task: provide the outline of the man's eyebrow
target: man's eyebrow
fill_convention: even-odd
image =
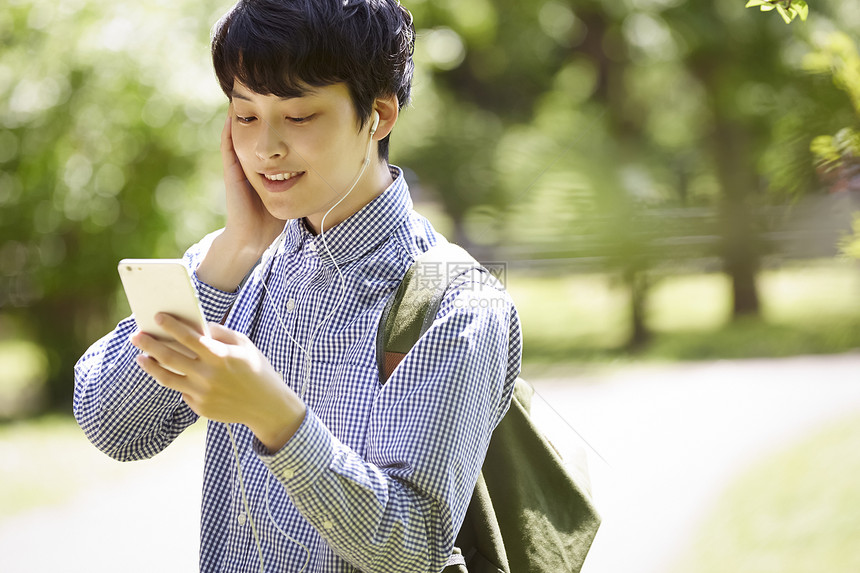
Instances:
[[[240,99],[251,102],[251,99],[249,97],[234,90],[230,94],[232,99]]]
[[[279,99],[282,101],[287,101],[293,99],[314,95],[317,91],[313,89],[302,90],[298,95],[290,97],[280,97]],[[245,101],[252,102],[251,98],[249,96],[237,91],[235,89],[231,91],[231,98],[241,99]]]

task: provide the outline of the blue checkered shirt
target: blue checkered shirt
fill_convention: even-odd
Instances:
[[[377,367],[375,343],[381,312],[417,255],[444,239],[414,210],[401,170],[391,167],[395,183],[350,218],[325,233],[328,248],[297,219],[286,223],[283,242],[236,293],[225,293],[201,282],[193,273],[214,236],[207,237],[184,255],[207,319],[224,324],[249,336],[308,407],[299,430],[281,450],[270,454],[245,426],[233,425],[251,516],[260,536],[266,572],[439,572],[450,554],[494,428],[506,412],[520,367],[521,341],[517,312],[500,282],[483,269],[464,269],[448,290],[433,325],[382,386]],[[103,452],[121,461],[148,458],[161,451],[198,418],[176,392],[160,386],[135,365],[137,350],[127,340],[137,327],[131,316],[91,347],[76,365],[75,416],[89,439]],[[233,450],[224,424],[208,421],[201,524],[200,571],[257,572],[261,569],[249,517],[244,510]],[[344,297],[332,256],[343,272],[346,288]],[[313,330],[323,321],[313,346],[308,347]]]

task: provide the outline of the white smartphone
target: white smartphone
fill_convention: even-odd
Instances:
[[[117,267],[130,306],[140,330],[160,340],[171,341],[172,337],[156,324],[155,315],[161,312],[170,314],[193,326],[201,333],[209,335],[208,327],[188,270],[181,259],[123,259]]]

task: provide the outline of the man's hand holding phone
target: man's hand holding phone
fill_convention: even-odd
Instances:
[[[304,404],[286,385],[265,357],[247,337],[218,324],[206,323],[187,270],[180,259],[127,259],[120,262],[118,269],[139,330],[131,338],[132,344],[144,352],[137,360],[142,369],[163,385],[181,392],[185,401],[197,414],[217,421],[242,423],[248,426],[266,447],[273,451],[281,448],[300,425],[305,413]]]
[[[146,354],[138,357],[138,364],[162,385],[181,392],[184,400],[197,414],[216,421],[245,424],[272,453],[283,447],[301,424],[305,415],[305,406],[296,394],[285,385],[281,377],[255,345],[244,335],[214,323],[209,324],[210,335],[201,334],[189,325],[167,314],[159,314],[156,319],[160,327],[192,354],[193,358],[144,333],[132,335],[132,343]],[[170,370],[175,370],[185,373],[181,375]]]

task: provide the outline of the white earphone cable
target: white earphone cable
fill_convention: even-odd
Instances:
[[[245,489],[238,449],[229,423],[225,423],[228,435],[232,446],[240,489],[241,498],[248,521],[249,520],[259,559],[259,567],[260,573],[265,573],[264,558],[260,538],[249,505]]]
[[[341,283],[341,291],[336,303],[330,312],[315,326],[308,343],[308,352],[305,353],[306,359],[305,377],[301,389],[300,398],[304,398],[310,378],[311,357],[310,352],[313,350],[317,335],[321,326],[336,312],[344,300],[346,292],[346,282],[342,270],[328,247],[325,235],[325,221],[329,214],[348,197],[364,174],[370,161],[370,156],[371,148],[376,127],[375,122],[371,130],[366,152],[361,168],[358,174],[349,189],[324,215],[321,221],[320,228],[320,234],[323,245],[337,272]]]

